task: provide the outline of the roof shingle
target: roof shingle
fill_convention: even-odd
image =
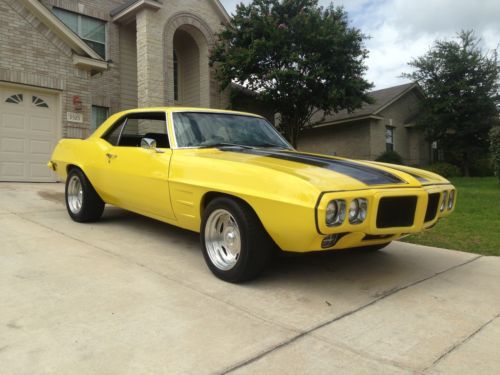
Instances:
[[[343,110],[337,113],[331,115],[327,115],[322,123],[338,122],[339,121],[352,119],[360,117],[366,117],[372,115],[376,115],[383,108],[397,98],[417,85],[415,82],[404,84],[370,92],[369,95],[375,100],[370,104],[365,104],[360,108],[350,113],[346,110]],[[321,118],[322,114],[314,117],[318,119]]]

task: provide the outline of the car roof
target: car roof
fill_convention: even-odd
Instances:
[[[186,107],[168,106],[163,107],[148,107],[132,109],[126,110],[115,114],[120,116],[131,113],[154,112],[191,112],[214,113],[220,113],[229,114],[242,115],[256,117],[263,117],[259,115],[252,113],[239,111],[219,109],[208,108],[194,107]]]

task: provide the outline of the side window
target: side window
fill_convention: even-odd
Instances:
[[[126,118],[122,118],[116,122],[111,129],[111,130],[106,133],[102,138],[114,146],[117,146],[123,127],[127,120]]]
[[[137,113],[131,114],[122,119],[120,123],[108,133],[103,138],[115,146],[128,147],[140,147],[142,137],[143,138],[150,138],[156,140],[157,147],[162,148],[170,148],[167,132],[166,115],[164,112],[157,112],[155,113]]]

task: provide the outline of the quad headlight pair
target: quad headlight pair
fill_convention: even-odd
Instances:
[[[345,220],[347,215],[350,224],[359,224],[365,221],[367,214],[368,201],[364,198],[355,198],[350,201],[348,211],[346,201],[342,199],[331,200],[328,204],[326,210],[326,218],[325,216],[326,225],[332,227],[341,225]]]
[[[440,212],[443,212],[446,208],[450,211],[453,207],[455,199],[455,190],[450,190],[452,191],[444,191],[442,201],[440,207]]]

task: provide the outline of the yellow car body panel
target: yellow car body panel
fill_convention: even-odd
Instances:
[[[214,194],[224,194],[246,202],[256,213],[268,233],[278,246],[285,251],[302,252],[322,250],[322,242],[326,235],[343,234],[336,244],[328,249],[338,249],[386,243],[411,233],[417,233],[433,226],[441,218],[450,214],[455,207],[438,209],[432,220],[425,220],[429,194],[438,193],[441,205],[444,191],[449,192],[455,188],[441,176],[419,169],[367,161],[350,161],[346,159],[286,151],[276,155],[262,151],[234,152],[211,148],[177,148],[171,112],[197,111],[258,116],[245,113],[204,109],[160,107],[126,111],[111,116],[86,140],[62,139],[55,148],[49,165],[63,181],[67,178],[68,167],[76,166],[83,171],[103,200],[107,203],[199,233],[205,202]],[[166,112],[171,148],[155,150],[133,147],[113,146],[102,138],[113,124],[125,115],[140,112]],[[417,199],[413,223],[409,226],[381,228],[377,226],[377,210],[383,198],[413,196]],[[333,199],[344,199],[348,205],[353,198],[365,198],[368,203],[368,216],[362,224],[350,224],[348,219],[341,226],[331,227],[326,225],[325,218],[327,205]],[[401,181],[401,183],[368,184],[341,171],[325,167],[329,161],[362,171],[371,169]]]

